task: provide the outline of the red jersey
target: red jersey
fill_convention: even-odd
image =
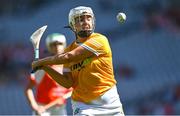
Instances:
[[[47,104],[53,101],[58,98],[62,98],[62,100],[65,104],[66,101],[67,100],[62,97],[63,96],[71,90],[69,89],[67,89],[61,86],[52,79],[51,78],[47,73],[44,72],[46,71],[40,70],[38,71],[33,74],[32,73],[30,79],[37,85],[36,88],[36,101],[39,103],[43,104]],[[53,68],[59,72],[62,73],[62,67],[52,66],[52,68]]]

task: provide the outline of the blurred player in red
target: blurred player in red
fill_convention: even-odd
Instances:
[[[58,84],[53,80],[52,80],[50,76],[42,70],[39,70],[34,73],[30,75],[30,80],[25,92],[30,105],[35,112],[35,114],[43,115],[67,115],[66,108],[66,98],[62,98],[64,97],[62,96],[69,95],[69,98],[71,94],[71,90],[63,87]],[[50,53],[53,55],[60,54],[64,52],[64,48],[66,47],[66,39],[64,35],[57,33],[53,33],[46,38],[46,45],[48,49],[49,53]],[[63,65],[51,65],[52,68],[60,73],[62,73],[63,69]],[[53,106],[48,109],[46,109],[46,106],[50,104],[54,104]],[[36,94],[34,97],[33,88],[34,87],[36,87]],[[51,103],[55,101],[55,105],[54,103]],[[58,98],[58,102],[56,102],[57,100]]]

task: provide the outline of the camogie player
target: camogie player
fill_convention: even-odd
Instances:
[[[48,74],[52,76],[53,79],[61,85],[67,88],[73,87],[72,97],[72,101],[73,115],[124,115],[122,105],[118,94],[116,85],[116,81],[114,77],[112,58],[112,54],[110,46],[107,38],[103,35],[99,33],[94,33],[95,25],[95,17],[91,7],[79,6],[78,7],[71,9],[69,15],[69,26],[74,33],[76,37],[75,41],[67,47],[64,53],[41,59],[32,63],[32,67],[33,69],[37,68],[45,70]],[[47,65],[53,65],[54,64],[64,64],[64,73],[62,74],[59,73],[52,68]]]
[[[62,96],[69,94],[71,91],[61,86],[52,79],[46,72],[42,70],[39,70],[34,73],[30,75],[30,79],[29,83],[26,88],[25,93],[30,105],[35,112],[35,114],[44,115],[67,115],[66,110],[66,99]],[[64,35],[57,33],[53,33],[46,38],[46,45],[48,49],[49,53],[50,53],[53,55],[59,54],[63,52],[64,52],[64,48],[66,47],[66,39]],[[51,65],[51,68],[62,74],[63,66],[64,65]],[[46,109],[46,107],[48,104],[52,104],[52,102],[55,102],[50,108]],[[34,87],[36,87],[36,94],[34,97],[33,88]]]

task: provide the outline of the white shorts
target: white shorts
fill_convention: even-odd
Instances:
[[[50,108],[41,114],[40,116],[50,116],[54,115],[67,116],[66,107],[66,105],[63,105],[59,106],[54,106]],[[34,113],[33,111],[33,115],[36,115],[35,111]]]
[[[120,116],[124,116],[124,114],[121,102],[120,101],[119,95],[118,95],[116,86],[114,86],[103,95],[98,98],[98,99],[91,101],[91,103],[90,104],[86,104],[81,102],[75,101],[72,100],[73,115],[84,115],[89,116],[100,115],[104,116],[107,115]]]

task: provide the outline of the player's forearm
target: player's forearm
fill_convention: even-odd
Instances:
[[[27,89],[26,91],[26,95],[29,103],[32,108],[33,110],[34,108],[34,110],[38,108],[38,105],[36,101],[35,100],[34,95],[32,89]]]
[[[33,68],[44,66],[58,64],[65,64],[73,62],[77,62],[88,57],[92,57],[94,54],[91,52],[87,50],[82,47],[79,47],[69,52],[63,53],[64,54],[59,54],[57,55],[44,58],[37,61],[34,61],[32,64],[32,68],[35,69]]]
[[[48,66],[45,66],[41,68],[44,70],[50,75],[52,79],[62,86],[66,88],[68,88],[72,87],[73,81],[71,77],[64,75],[61,74],[55,70]]]
[[[38,60],[39,61],[35,63],[38,63],[38,66],[44,66],[57,64],[61,64],[70,63],[68,62],[72,61],[73,58],[72,57],[70,53],[62,53],[64,54],[60,54],[53,56],[48,57]]]

